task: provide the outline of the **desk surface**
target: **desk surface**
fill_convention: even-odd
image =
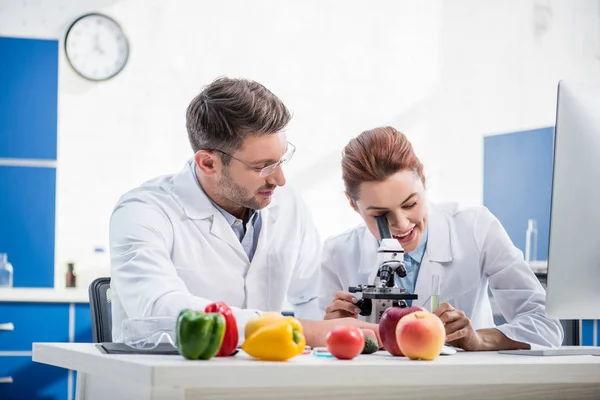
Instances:
[[[242,351],[233,357],[212,359],[208,361],[189,361],[179,356],[113,355],[103,354],[92,344],[70,343],[33,343],[33,357],[34,361],[105,377],[137,382],[142,385],[154,387],[237,388],[320,386],[373,386],[377,387],[408,385],[458,385],[536,384],[600,384],[600,356],[570,356],[542,357],[499,354],[495,352],[460,353],[450,356],[441,356],[433,361],[413,361],[403,357],[394,357],[383,351],[370,355],[362,355],[352,361],[344,361],[328,358],[318,358],[311,355],[302,355],[285,362],[263,362],[254,360]],[[397,380],[390,377],[402,377]]]

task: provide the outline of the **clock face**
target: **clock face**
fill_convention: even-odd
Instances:
[[[68,61],[76,72],[86,79],[97,81],[109,79],[119,73],[124,67],[127,61],[129,53],[129,46],[128,41],[121,28],[115,21],[104,15],[94,13],[82,16],[73,23],[67,32],[65,40],[65,51]]]

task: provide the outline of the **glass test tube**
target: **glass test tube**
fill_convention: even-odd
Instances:
[[[435,273],[432,277],[431,298],[431,312],[435,311],[438,308],[439,304],[439,299],[441,282],[440,275],[436,274]]]

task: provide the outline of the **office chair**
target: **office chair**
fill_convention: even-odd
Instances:
[[[92,330],[93,343],[101,343],[112,342],[111,304],[110,285],[110,277],[103,277],[95,279],[90,285],[89,288],[90,310]]]

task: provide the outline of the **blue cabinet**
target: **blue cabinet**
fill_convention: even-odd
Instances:
[[[537,260],[547,260],[548,248],[551,191],[552,185],[553,143],[553,127],[486,137],[484,141],[484,204],[501,222],[514,244],[525,254],[526,234],[528,219],[536,219],[538,227],[538,239]]]
[[[68,371],[64,369],[48,365],[37,363],[32,361],[30,356],[2,356],[0,359],[0,377],[12,377],[12,383],[0,383],[0,399],[5,400],[22,400],[26,399],[55,400],[63,400],[67,399],[68,387]]]
[[[58,93],[58,41],[34,39],[0,37],[0,158],[48,159],[55,160],[57,153],[57,115]]]
[[[85,303],[75,304],[75,317],[74,342],[79,343],[92,343],[92,332],[91,323],[90,308],[89,304]]]
[[[55,216],[57,137],[58,93],[58,40],[0,37],[0,194],[0,251],[8,254],[9,261],[14,265],[14,287],[54,287]]]
[[[92,343],[90,308],[88,303],[80,303],[76,304],[62,303],[6,302],[0,304],[0,323],[11,323],[15,326],[13,331],[0,331],[0,378],[12,377],[13,383],[0,383],[0,399],[31,399],[64,400],[71,394],[73,399],[76,392],[76,372],[33,362],[30,354],[33,342],[71,342]]]
[[[5,252],[14,267],[14,287],[50,288],[54,286],[56,170],[57,146],[59,40],[0,37],[0,252]],[[8,302],[0,304],[0,323],[13,323],[14,331],[0,331],[0,377],[12,377],[14,383],[0,383],[0,399],[43,399],[64,400],[73,392],[69,382],[72,371],[32,362],[30,354],[33,342],[48,342],[91,341],[88,304]]]
[[[580,326],[581,334],[581,345],[589,345],[600,346],[600,320],[582,320]]]
[[[56,172],[54,168],[16,167],[12,166],[0,166],[0,227],[0,252],[6,252],[14,268],[14,287],[53,287],[54,283],[55,191]]]

